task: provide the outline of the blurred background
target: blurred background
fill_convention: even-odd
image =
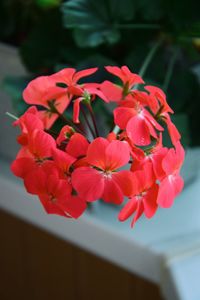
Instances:
[[[183,144],[193,146],[200,145],[199,124],[200,94],[200,20],[199,16],[200,6],[199,1],[129,0],[104,0],[100,1],[82,0],[71,0],[67,1],[53,0],[0,0],[0,38],[2,42],[16,47],[19,54],[21,62],[29,75],[23,76],[7,76],[4,80],[2,86],[12,96],[13,106],[17,114],[21,114],[26,108],[25,104],[21,101],[21,93],[27,82],[41,74],[50,74],[64,67],[74,67],[78,69],[99,66],[100,71],[95,79],[100,81],[106,78],[102,66],[109,65],[126,65],[134,72],[142,71],[143,64],[150,54],[150,59],[143,77],[148,84],[154,84],[164,89],[167,94],[169,103],[175,111],[174,121],[183,135]]]
[[[189,148],[200,146],[200,6],[199,1],[145,0],[0,0],[0,56],[1,104],[0,153],[1,157],[11,160],[16,153],[16,144],[10,119],[4,115],[7,110],[19,116],[28,108],[22,100],[21,94],[27,83],[32,79],[40,75],[47,75],[66,67],[71,67],[79,69],[99,66],[100,70],[94,80],[101,82],[107,76],[102,66],[107,65],[127,65],[131,71],[136,73],[140,72],[147,83],[159,86],[166,92],[168,101],[175,112],[173,120],[182,135],[182,143]],[[1,300],[20,299],[43,300],[60,299],[122,299],[163,299],[157,286],[145,280],[131,274],[115,266],[58,239],[1,211],[0,216],[0,236],[2,243],[0,252],[1,278],[0,296]],[[110,112],[105,110],[104,104],[99,104],[96,109],[103,112],[104,119],[109,120]]]

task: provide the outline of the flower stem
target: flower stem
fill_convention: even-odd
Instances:
[[[80,105],[80,108],[85,121],[93,137],[95,138],[95,133],[91,125],[90,124],[86,114],[83,107]]]
[[[73,123],[74,122],[66,118],[63,114],[58,111],[54,104],[51,104],[51,108],[52,112],[57,114],[60,118],[62,120],[68,125],[70,125],[72,127],[78,132],[84,135],[84,133],[78,126]]]
[[[12,114],[13,113],[6,112],[5,114],[15,120],[18,120],[19,118]]]
[[[141,67],[138,74],[142,77],[143,77],[148,67],[151,62],[153,57],[157,50],[159,48],[163,41],[163,38],[162,38],[158,40],[150,50],[145,59],[144,62]]]
[[[95,132],[95,136],[98,137],[99,137],[99,134],[95,118],[93,110],[91,105],[89,104],[87,104],[87,107],[89,111],[91,117]]]
[[[169,86],[170,81],[172,76],[174,67],[178,54],[178,52],[179,52],[177,48],[174,51],[173,56],[172,54],[171,59],[168,66],[166,74],[163,85],[162,89],[166,92]]]

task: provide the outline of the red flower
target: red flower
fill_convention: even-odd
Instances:
[[[140,76],[131,72],[126,66],[122,66],[121,68],[112,66],[108,66],[104,68],[110,73],[120,78],[122,82],[123,86],[122,87],[114,84],[112,82],[108,81],[104,81],[100,86],[100,88],[102,92],[108,100],[110,102],[118,102],[123,99],[127,99],[127,97],[133,93],[133,89],[135,85],[139,84],[144,82]]]
[[[173,148],[169,149],[165,157],[163,158],[162,163],[162,167],[165,173],[165,177],[161,180],[159,190],[158,199],[158,203],[161,207],[166,208],[170,207],[172,205],[175,198],[181,191],[183,189],[184,183],[182,178],[179,173],[182,164],[184,159],[184,150],[180,143],[181,142],[177,142],[174,150]]]
[[[66,179],[69,175],[70,177],[70,168],[72,165],[76,160],[77,159],[73,157],[67,153],[58,149],[52,149],[52,157],[56,167],[58,168],[60,178],[62,179]]]
[[[113,66],[109,66],[105,67],[108,72],[120,78],[123,84],[123,85],[127,85],[127,88],[130,89],[135,85],[138,84],[144,83],[144,82],[140,76],[131,72],[128,68],[127,66],[122,66],[121,68]]]
[[[33,107],[28,108],[26,112],[17,120],[12,124],[15,126],[19,126],[22,132],[18,137],[17,139],[20,144],[22,145],[26,145],[28,142],[29,134],[30,136],[35,129],[41,130],[45,129],[44,128],[43,122],[40,119],[38,115],[38,111],[36,107],[35,106],[31,106]]]
[[[172,143],[175,147],[176,142],[180,140],[181,136],[178,130],[171,120],[169,113],[174,113],[173,111],[168,104],[166,100],[166,97],[163,91],[160,89],[156,87],[152,86],[145,86],[145,88],[150,94],[152,96],[157,100],[157,105],[153,107],[151,107],[152,111],[156,114],[157,118],[157,119],[161,119],[166,123],[170,137],[172,141]]]
[[[120,102],[122,100],[123,96],[123,89],[119,86],[109,81],[104,81],[100,86],[100,88],[102,92],[108,100],[110,102]]]
[[[115,124],[119,126],[122,129],[126,129],[127,135],[134,144],[140,146],[145,146],[151,144],[151,136],[157,139],[158,137],[156,130],[163,131],[163,129],[153,117],[137,100],[133,98],[132,101],[121,101],[122,105],[114,110],[114,118]]]
[[[128,163],[130,156],[129,145],[125,142],[117,141],[113,141],[109,142],[108,140],[101,138],[97,138],[89,145],[87,153],[87,161],[90,166],[77,168],[72,175],[72,184],[80,196],[88,201],[94,201],[101,198],[107,202],[111,202],[117,204],[122,203],[123,199],[123,195],[129,195],[132,190],[132,176],[131,172],[127,171],[120,171],[116,172],[116,170]]]
[[[77,82],[84,77],[90,76],[98,70],[98,68],[92,68],[83,70],[76,72],[76,69],[72,68],[65,68],[60,71],[52,75],[52,80],[53,78],[54,82],[60,83],[64,83],[68,86],[66,87],[76,86]]]
[[[53,166],[47,168],[43,167],[34,170],[27,175],[25,181],[25,185],[28,191],[33,194],[38,195],[39,198],[43,206],[47,213],[61,215],[61,216],[77,218],[83,213],[86,208],[86,203],[80,197],[71,195],[72,190],[71,186],[67,180],[60,179],[57,172],[55,167]]]
[[[86,138],[82,135],[78,133],[74,133],[71,137],[66,147],[66,152],[70,154],[72,156],[76,158],[80,158],[86,155],[89,144],[89,143]]]
[[[45,108],[45,110],[39,111],[40,117],[43,121],[45,128],[49,129],[51,127],[58,117],[58,113],[54,112],[53,105],[61,115],[70,103],[70,99],[67,94],[67,90],[63,88],[56,86],[56,81],[54,81],[53,76],[41,76],[33,80],[28,84],[23,93],[23,97],[26,103],[31,104],[36,104],[41,106]]]
[[[63,126],[56,140],[57,144],[60,146],[64,141],[69,140],[72,135],[73,135],[75,131],[74,130],[71,126],[66,125],[64,126]]]
[[[40,167],[41,164],[46,163],[47,160],[51,157],[52,153],[52,149],[56,149],[56,144],[54,139],[48,134],[41,130],[35,130],[30,134],[27,145],[20,150],[15,161],[12,163],[11,168],[12,172],[17,176],[23,178],[32,170],[36,168]]]
[[[106,70],[121,79],[121,86],[108,81],[101,83],[80,83],[79,80],[96,72],[97,67],[76,72],[74,68],[66,68],[50,76],[41,76],[31,81],[23,92],[25,102],[39,106],[38,111],[35,106],[30,107],[13,125],[20,127],[21,133],[18,137],[18,142],[22,147],[11,167],[14,174],[22,178],[27,192],[38,196],[47,213],[56,214],[67,217],[78,218],[86,208],[86,203],[100,199],[117,205],[122,204],[124,197],[128,198],[118,217],[121,222],[133,215],[132,227],[144,212],[147,218],[151,218],[157,210],[158,205],[169,208],[183,187],[183,181],[179,173],[184,157],[184,151],[179,141],[181,136],[170,118],[172,110],[167,103],[165,95],[162,90],[153,86],[145,86],[146,91],[136,90],[138,84],[144,83],[140,76],[131,72],[126,66],[118,67],[107,66]],[[113,111],[115,127],[112,132],[106,132],[106,138],[98,137],[102,123],[97,125],[92,105],[94,100],[99,96],[105,103],[116,102],[117,106]],[[158,123],[163,120],[167,126],[174,148],[169,149],[162,145],[162,132],[164,128]],[[69,117],[70,110],[64,114],[71,101],[73,105],[73,114]],[[53,130],[49,130],[58,117],[65,123],[56,122]],[[74,124],[82,122],[79,126]],[[124,170],[129,165],[129,170]]]
[[[135,213],[134,217],[131,223],[132,228],[135,223],[141,216],[144,213],[147,218],[152,218],[155,213],[157,209],[158,205],[157,204],[158,186],[154,180],[152,164],[148,162],[143,165],[143,169],[134,172],[133,175],[134,186],[134,190],[131,197],[122,209],[119,214],[118,218],[120,221],[124,221],[130,217],[131,215]]]
[[[76,86],[77,82],[83,77],[88,76],[94,73],[98,69],[95,68],[84,70],[76,73],[76,70],[71,68],[66,68],[50,76],[41,76],[31,81],[26,88],[23,93],[23,97],[25,101],[29,104],[34,104],[41,105],[47,109],[40,111],[40,114],[45,126],[48,130],[53,124],[59,116],[58,113],[62,114],[69,104],[71,100],[73,95],[70,95],[69,90],[70,87]],[[67,87],[60,87],[57,85],[65,83]]]

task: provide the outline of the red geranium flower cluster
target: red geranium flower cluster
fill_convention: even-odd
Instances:
[[[179,174],[184,158],[184,150],[180,143],[180,134],[171,120],[170,116],[173,112],[167,103],[165,95],[161,89],[153,86],[146,86],[140,76],[131,72],[125,65],[123,68],[107,66],[106,70],[121,80],[121,86],[108,81],[101,83],[79,83],[79,80],[96,72],[97,68],[89,69],[77,72],[71,68],[67,68],[50,76],[41,76],[30,82],[24,91],[23,96],[25,102],[33,105],[13,124],[20,127],[21,133],[18,138],[21,149],[11,167],[14,174],[23,179],[27,192],[38,196],[47,213],[56,214],[67,217],[77,218],[87,209],[87,202],[92,202],[101,199],[106,202],[121,205],[118,219],[122,222],[133,215],[132,226],[143,213],[148,219],[154,215],[158,207],[168,208],[172,205],[175,198],[181,191],[183,187],[183,180]],[[115,102],[115,107],[113,111],[115,129],[107,132],[105,137],[100,137],[94,113],[93,106],[94,101],[103,101],[107,104]],[[164,127],[168,129],[172,144],[171,149],[162,145],[162,134]],[[72,118],[69,117],[73,104]],[[136,90],[139,84],[141,90]]]

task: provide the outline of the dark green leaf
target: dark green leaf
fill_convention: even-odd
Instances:
[[[89,47],[94,47],[103,43],[106,42],[110,44],[114,43],[118,41],[120,36],[118,31],[115,26],[122,21],[127,21],[133,18],[135,12],[134,7],[134,2],[130,0],[119,1],[115,0],[91,1],[93,0],[72,0],[65,2],[62,6],[63,17],[64,27],[71,28],[75,29],[75,38],[78,45],[82,47],[91,46]]]

